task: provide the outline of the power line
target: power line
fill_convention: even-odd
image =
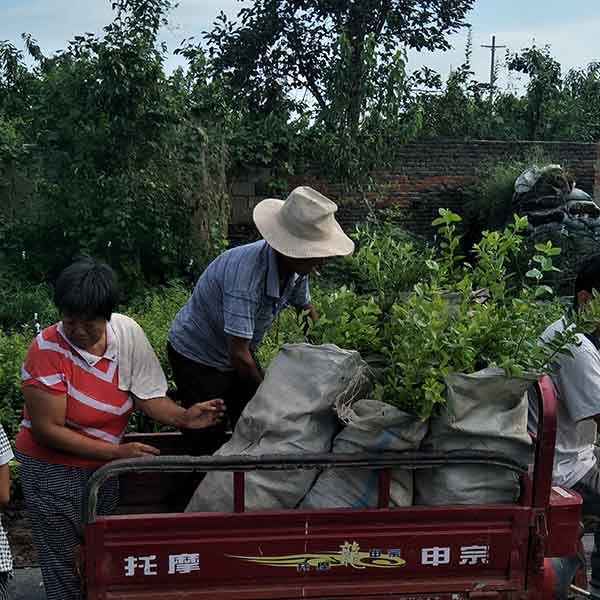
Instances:
[[[491,51],[491,58],[490,81],[489,87],[490,89],[490,105],[493,105],[494,97],[494,93],[496,81],[496,66],[495,62],[496,56],[496,49],[503,49],[508,47],[506,46],[500,46],[496,45],[496,37],[494,34],[492,37],[492,45],[483,45],[480,47],[492,50]]]

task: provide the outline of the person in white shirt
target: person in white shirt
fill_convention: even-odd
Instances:
[[[564,354],[558,356],[552,378],[558,395],[557,429],[553,475],[553,484],[573,489],[583,497],[583,513],[586,523],[600,522],[600,469],[598,449],[596,445],[597,425],[600,421],[600,323],[596,331],[592,334],[577,334],[579,345],[570,346],[571,356]],[[594,255],[586,260],[580,268],[576,279],[574,293],[574,310],[582,310],[592,298],[595,290],[600,291],[600,255]],[[591,560],[592,566],[592,589],[600,589],[600,527],[595,536],[595,545]],[[541,336],[541,343],[548,343],[556,332],[565,330],[566,320],[561,318],[549,326]],[[529,406],[529,429],[534,435],[537,431],[538,415],[537,402],[532,397]]]

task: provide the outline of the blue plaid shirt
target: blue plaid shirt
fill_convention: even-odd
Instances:
[[[284,289],[280,293],[278,265],[275,251],[263,240],[229,250],[214,260],[201,275],[190,298],[174,319],[168,334],[169,342],[178,353],[199,363],[222,370],[232,370],[229,354],[229,335],[251,340],[250,348],[254,351],[280,311],[288,305],[300,308],[310,304],[308,276],[295,274],[289,278]]]

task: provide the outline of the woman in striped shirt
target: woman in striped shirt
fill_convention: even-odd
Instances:
[[[215,425],[222,417],[224,405],[220,399],[200,402],[185,410],[166,396],[167,382],[158,360],[141,328],[131,319],[113,312],[118,296],[116,277],[110,266],[84,258],[63,271],[56,282],[54,299],[62,320],[41,332],[30,345],[22,370],[22,387],[25,403],[24,416],[16,441],[17,457],[21,464],[21,479],[48,600],[76,600],[82,597],[74,559],[82,517],[82,501],[86,483],[95,469],[114,459],[159,455],[157,448],[139,443],[120,443],[130,416],[135,408],[159,422],[178,427],[199,429]],[[111,479],[101,491],[98,505],[101,515],[113,511],[117,498],[117,482]]]

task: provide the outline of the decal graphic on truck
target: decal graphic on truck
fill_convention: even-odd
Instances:
[[[357,569],[376,568],[398,568],[406,565],[406,561],[400,557],[400,549],[389,549],[385,551],[374,548],[362,552],[358,543],[345,541],[337,552],[309,553],[275,556],[237,556],[229,555],[230,557],[267,566],[278,567],[296,568],[299,572],[318,571],[327,571],[335,567],[349,567]]]

